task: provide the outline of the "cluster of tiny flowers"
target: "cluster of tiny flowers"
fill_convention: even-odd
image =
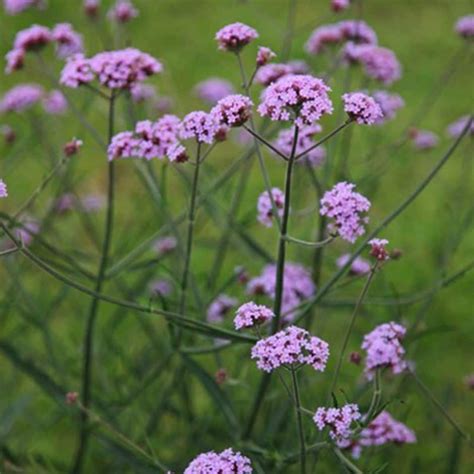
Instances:
[[[223,79],[213,77],[199,83],[195,87],[195,92],[198,97],[208,103],[213,105],[225,97],[234,93],[234,88],[232,84],[228,81]]]
[[[407,330],[401,325],[394,322],[390,322],[378,326],[372,331],[365,336],[361,347],[366,351],[366,355],[365,368],[364,372],[368,380],[372,379],[377,368],[386,367],[390,367],[393,374],[398,374],[407,369],[407,362],[403,359],[405,351],[400,342]]]
[[[95,18],[98,14],[100,5],[100,0],[84,0],[83,5],[83,7],[85,14],[91,18]]]
[[[181,130],[180,134],[183,139],[189,139],[194,138],[200,143],[212,144],[216,135],[219,130],[219,125],[213,115],[202,111],[194,111],[185,116],[181,123]]]
[[[168,296],[172,293],[173,289],[173,287],[169,281],[167,280],[162,279],[158,279],[151,282],[149,288],[151,293],[158,296],[162,296],[163,297]]]
[[[295,364],[300,365],[310,365],[315,370],[320,371],[324,371],[329,355],[329,346],[326,342],[315,336],[311,336],[309,332],[301,328],[294,326],[290,326],[272,335],[258,341],[253,347],[251,353],[251,358],[257,360],[257,367],[263,371],[270,372],[282,366]]]
[[[411,129],[409,132],[409,136],[412,142],[413,147],[418,150],[424,151],[429,150],[437,146],[439,142],[439,138],[436,134],[432,132],[427,130]]]
[[[258,108],[259,113],[263,116],[268,116],[271,120],[278,121],[288,121],[295,117],[295,124],[298,126],[311,125],[320,119],[323,114],[332,113],[333,109],[331,101],[328,95],[329,88],[321,79],[308,75],[296,75],[292,74],[281,78],[277,82],[273,83],[264,91],[261,102]]]
[[[211,114],[215,117],[219,124],[228,127],[237,127],[242,125],[251,118],[253,104],[249,97],[238,94],[229,95],[219,100],[216,105],[211,111]]]
[[[295,149],[295,155],[299,155],[309,148],[314,144],[313,137],[322,131],[322,127],[318,124],[314,124],[315,125],[301,127],[298,134],[298,138]],[[280,131],[276,139],[273,143],[278,150],[287,156],[290,156],[292,150],[294,137],[294,127]],[[326,156],[326,149],[322,146],[318,146],[305,155],[302,159],[295,162],[300,163],[309,162],[312,166],[317,166],[322,164]]]
[[[344,41],[352,41],[365,44],[377,44],[377,37],[374,31],[363,21],[347,20],[333,24],[323,25],[315,29],[310,36],[305,47],[307,52],[314,55],[321,53],[328,45],[333,45],[338,44]]]
[[[59,115],[64,113],[67,109],[68,105],[65,97],[60,90],[53,90],[43,98],[43,107],[46,112],[53,115]]]
[[[258,198],[257,207],[257,218],[260,223],[267,227],[272,227],[273,223],[273,212],[272,199],[271,199],[268,191],[264,191]],[[279,216],[281,218],[283,215],[284,199],[284,195],[282,191],[278,188],[274,187],[271,191],[271,195]]]
[[[207,321],[213,323],[219,323],[223,321],[225,317],[237,304],[237,300],[224,294],[220,294],[216,299],[214,299],[211,303],[208,308],[207,313]]]
[[[387,261],[390,257],[386,247],[389,243],[387,239],[382,239],[374,238],[367,243],[371,246],[370,255],[377,259],[379,261]]]
[[[158,253],[158,255],[162,256],[171,252],[177,247],[177,240],[176,238],[171,236],[166,236],[168,237],[163,237],[155,241],[153,245],[154,250]]]
[[[359,124],[371,125],[382,119],[383,115],[382,111],[378,103],[371,97],[361,92],[355,92],[343,94],[342,98],[344,103],[344,109],[351,119],[355,120]]]
[[[331,0],[331,8],[335,13],[348,9],[350,5],[350,0]]]
[[[352,435],[351,424],[361,418],[358,406],[355,404],[347,404],[340,408],[329,407],[331,408],[319,407],[316,411],[313,420],[319,430],[322,431],[325,427],[329,427],[329,436],[335,441],[342,442],[348,439]]]
[[[288,75],[293,73],[290,65],[282,63],[276,63],[272,64],[268,64],[259,68],[255,76],[255,82],[264,86],[267,86],[281,78]]]
[[[290,321],[294,318],[294,314],[292,310],[305,300],[313,296],[316,292],[316,288],[309,272],[306,268],[298,264],[290,262],[285,262],[283,281],[282,312],[284,321]],[[276,281],[276,264],[269,264],[264,267],[262,273],[258,276],[250,280],[247,285],[247,293],[251,295],[265,295],[272,299],[275,299]]]
[[[256,64],[259,68],[260,67],[265,65],[274,58],[276,57],[276,53],[273,52],[270,48],[261,46],[258,50],[256,58]]]
[[[375,124],[381,124],[394,118],[398,109],[402,108],[405,104],[403,100],[400,95],[392,93],[383,90],[373,91],[372,96],[379,105],[383,115],[383,117],[376,120]]]
[[[138,11],[129,0],[118,0],[115,4],[109,11],[107,15],[109,19],[118,23],[125,23],[138,16],[139,12]]]
[[[449,136],[455,138],[459,137],[471,119],[471,117],[466,115],[461,117],[447,127],[447,132]],[[474,120],[472,120],[469,129],[468,134],[474,135]]]
[[[219,49],[225,51],[238,52],[245,46],[258,37],[257,31],[251,27],[240,22],[236,22],[225,26],[216,33],[215,38],[218,44]]]
[[[34,84],[20,84],[7,91],[0,102],[0,112],[21,112],[32,107],[42,99],[44,92],[41,86]]]
[[[68,142],[64,145],[63,150],[64,154],[69,157],[74,155],[78,153],[79,150],[82,146],[84,141],[73,138],[72,140]]]
[[[1,179],[0,180],[0,198],[4,198],[8,197],[8,192],[6,183]]]
[[[15,15],[20,13],[31,7],[35,7],[42,8],[46,5],[44,0],[3,0],[5,12],[10,15]]]
[[[263,305],[258,305],[253,302],[249,302],[240,306],[237,310],[236,315],[234,319],[234,325],[237,330],[244,328],[249,328],[253,327],[257,325],[261,325],[270,320],[275,316],[272,310],[267,307]]]
[[[358,45],[353,47],[351,55],[353,60],[360,62],[364,67],[365,72],[367,76],[380,82],[385,85],[389,85],[401,78],[401,66],[394,52],[389,49],[373,45]]]
[[[455,31],[463,38],[470,39],[474,37],[474,15],[470,14],[460,18],[456,23],[455,27]]]
[[[337,231],[341,238],[352,243],[360,236],[364,234],[365,230],[363,224],[368,222],[368,217],[361,217],[361,214],[368,211],[371,205],[369,200],[360,194],[354,191],[355,185],[347,182],[339,182],[331,190],[326,192],[321,200],[320,214],[335,220],[329,227],[330,231]]]
[[[351,264],[350,269],[350,274],[355,275],[362,275],[367,273],[370,271],[371,267],[370,263],[364,259],[360,257],[356,257]],[[345,266],[349,260],[351,256],[350,254],[343,254],[337,259],[336,264],[339,269]]]
[[[82,36],[74,30],[69,23],[60,23],[55,26],[52,31],[52,38],[56,43],[56,53],[59,58],[66,58],[75,54],[83,52],[83,43]]]
[[[121,132],[113,137],[108,148],[108,157],[110,161],[117,158],[130,158],[132,157],[150,159],[167,157],[172,161],[186,161],[185,150],[179,141],[180,123],[178,117],[171,115],[165,115],[155,122],[147,121],[141,121],[136,124],[134,132]]]
[[[137,103],[141,103],[147,101],[153,101],[156,97],[156,90],[152,85],[140,83],[138,83],[131,86],[130,91],[130,95],[133,102]]]
[[[219,453],[212,451],[198,455],[187,467],[183,474],[251,474],[253,471],[250,460],[239,452],[234,452],[231,447]]]
[[[161,63],[148,54],[133,48],[128,48],[123,50],[101,52],[89,59],[79,55],[75,55],[69,58],[65,66],[62,71],[60,81],[63,85],[74,88],[86,83],[90,82],[96,78],[102,85],[111,89],[126,89],[154,74],[160,73],[162,69]]]

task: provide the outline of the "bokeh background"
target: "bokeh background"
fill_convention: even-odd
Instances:
[[[421,378],[449,412],[468,432],[473,427],[472,393],[463,379],[474,370],[473,273],[468,273],[450,285],[411,304],[375,304],[382,297],[390,299],[419,294],[472,261],[474,254],[472,140],[466,140],[428,188],[383,234],[404,253],[401,259],[388,265],[373,286],[350,342],[350,350],[356,350],[364,334],[377,324],[393,319],[411,324],[419,318],[419,329],[406,340],[409,354]],[[460,0],[363,0],[362,18],[377,31],[380,44],[394,50],[403,66],[403,78],[392,87],[407,103],[394,121],[379,129],[358,128],[353,131],[349,158],[351,178],[372,201],[371,220],[375,224],[396,207],[423,178],[452,143],[444,128],[458,117],[471,112],[474,100],[472,49],[465,48],[453,29],[456,19],[473,11],[473,2]],[[18,255],[1,261],[2,296],[0,302],[0,458],[33,473],[65,472],[73,452],[77,431],[77,415],[63,403],[63,393],[80,388],[82,338],[89,298],[53,280]],[[99,402],[96,410],[130,438],[148,447],[178,471],[199,452],[231,445],[227,427],[199,380],[176,357],[168,361],[165,325],[159,318],[140,315],[105,304],[100,309],[94,393]],[[112,46],[132,45],[162,60],[166,72],[150,81],[163,96],[172,98],[173,112],[180,116],[205,106],[192,91],[196,83],[214,75],[241,84],[234,56],[217,51],[213,35],[223,24],[244,21],[260,32],[258,43],[279,51],[288,28],[289,0],[135,0],[140,16],[118,32],[106,20],[94,23],[84,16],[79,0],[51,0],[44,12],[33,9],[12,18],[0,12],[0,56],[10,50],[16,31],[35,23],[51,26],[59,22],[70,22],[84,37],[88,55]],[[0,123],[12,125],[18,137],[11,146],[0,141],[0,176],[8,183],[10,197],[1,203],[2,212],[13,213],[37,186],[59,156],[62,145],[76,135],[85,142],[81,153],[40,198],[31,213],[41,219],[53,197],[71,189],[79,195],[105,194],[106,156],[71,112],[58,118],[35,112],[0,117]],[[417,432],[418,444],[373,452],[367,462],[371,468],[387,462],[384,473],[466,473],[474,468],[473,452],[407,376],[388,381],[385,394],[391,401],[391,412]],[[164,221],[137,169],[125,161],[118,164],[117,215],[112,255],[114,262],[158,230]],[[223,387],[240,418],[245,419],[259,377],[253,363],[244,363],[249,348],[237,346],[216,357],[204,354],[195,358],[211,376],[224,366],[232,379]],[[204,288],[235,184],[235,178],[215,195],[215,205],[200,212],[193,272]],[[99,250],[76,214],[51,218],[41,235],[51,245],[95,271]],[[327,0],[296,0],[291,58],[308,61],[316,75],[327,66],[321,59],[308,57],[302,48],[312,30],[322,23],[357,17],[355,8],[337,16],[329,11]],[[315,332],[338,348],[362,281],[333,292],[316,309]],[[157,472],[133,455],[106,431],[99,430],[93,441],[87,472]],[[255,221],[255,200],[265,187],[255,163],[237,220],[259,245],[272,253],[276,251],[276,231],[264,229]],[[294,432],[287,425],[275,435],[281,409],[282,390],[275,384],[265,412],[274,414],[270,425],[257,424],[256,439],[270,449],[285,442],[294,449]],[[240,239],[234,236],[218,282],[212,282],[214,290],[226,281],[236,265],[244,265],[252,276],[259,273],[264,262]],[[81,89],[67,94],[105,139],[107,105]],[[433,131],[441,136],[439,146],[425,153],[416,152],[408,143],[398,147],[386,147],[400,140],[408,124]],[[52,85],[34,57],[28,57],[25,70],[0,78],[0,95],[18,82],[37,82],[49,89]],[[147,303],[149,279],[138,286],[136,272],[120,274],[121,282],[108,284],[109,292]],[[204,180],[208,182],[240,155],[239,146],[232,140],[209,157]],[[169,168],[167,204],[174,215],[185,209],[189,191],[176,171]],[[330,375],[304,383],[303,404],[312,409],[324,400]],[[304,209],[316,199],[302,168],[295,176],[294,209]],[[328,251],[322,271],[322,282],[334,272],[336,258],[351,247],[339,241]],[[294,217],[290,226],[303,238],[310,238],[317,223],[316,215]],[[340,384],[348,394],[356,393],[361,368],[345,365]],[[176,278],[177,256],[148,270],[148,279],[159,277]],[[273,183],[283,188],[283,165],[266,154]],[[31,248],[49,262],[60,264],[63,258],[37,242]],[[290,248],[290,259],[312,266],[311,250]],[[131,127],[125,102],[119,105],[116,131]],[[49,49],[44,58],[53,76],[57,77],[62,66]],[[134,110],[134,118],[156,118],[156,112],[142,104]],[[103,211],[88,217],[90,225],[102,233]],[[342,91],[343,71],[332,82],[334,102]],[[255,46],[245,49],[244,60],[249,72],[253,66]],[[242,288],[232,287],[228,292],[243,302],[245,298]],[[329,457],[321,460],[321,472],[333,472]],[[335,117],[322,122],[327,131],[336,126]],[[162,164],[153,164],[157,176],[162,177]],[[183,403],[183,393],[191,393],[192,399]],[[180,390],[185,383],[190,392]]]

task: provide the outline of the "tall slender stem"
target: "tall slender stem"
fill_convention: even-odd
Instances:
[[[291,368],[292,379],[294,395],[295,407],[297,420],[299,440],[300,446],[300,460],[301,474],[306,474],[306,449],[302,417],[301,403],[300,398],[299,389],[296,372],[294,368]]]
[[[95,296],[91,303],[87,320],[84,341],[84,352],[82,380],[82,404],[87,410],[92,405],[93,350],[95,323],[97,317],[100,300]],[[104,236],[98,272],[95,287],[95,292],[100,293],[102,289],[110,252],[113,225],[114,205],[114,187],[115,176],[114,161],[110,161],[108,165],[108,182],[107,207]],[[90,432],[88,428],[88,416],[87,411],[82,411],[81,416],[80,437],[72,471],[73,474],[81,474],[84,461],[87,450],[89,436]],[[109,103],[108,132],[108,143],[112,139],[114,132],[115,98],[115,94],[112,93]]]

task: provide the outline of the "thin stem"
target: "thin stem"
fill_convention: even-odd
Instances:
[[[354,325],[357,314],[367,293],[373,278],[375,274],[376,265],[373,266],[368,276],[365,284],[362,290],[352,313],[349,325],[346,332],[341,349],[337,363],[335,372],[331,386],[328,396],[328,400],[331,400],[331,395],[334,391],[337,384],[344,356]]]
[[[363,474],[363,471],[362,471],[351,461],[344,455],[340,449],[334,446],[333,451],[338,458],[344,466],[348,468],[352,473],[357,474]]]
[[[91,406],[92,400],[93,356],[93,349],[95,326],[99,305],[99,299],[94,297],[91,303],[87,320],[84,341],[84,352],[82,380],[82,404],[87,410]],[[111,243],[114,211],[115,165],[114,161],[108,162],[108,185],[106,218],[104,236],[97,278],[95,286],[95,292],[100,294],[105,278],[106,270],[109,258]],[[88,428],[88,418],[87,411],[81,411],[80,437],[72,471],[73,474],[81,474],[87,449],[90,432]],[[115,96],[112,92],[109,103],[108,132],[108,142],[110,143],[114,133]]]
[[[306,449],[304,433],[302,417],[301,408],[301,404],[298,384],[296,372],[294,368],[291,368],[292,381],[293,385],[294,397],[296,413],[300,446],[300,459],[301,473],[304,474],[306,473]]]
[[[331,242],[336,238],[335,236],[331,236],[324,240],[317,242],[312,242],[299,239],[287,235],[285,239],[289,242],[293,242],[293,243],[297,244],[314,248],[319,248],[323,247]]]
[[[365,423],[368,424],[372,421],[373,416],[375,415],[377,411],[379,406],[382,393],[381,388],[381,369],[377,368],[375,371],[374,384],[374,390],[371,402],[366,416]]]
[[[263,144],[269,148],[272,151],[286,161],[288,161],[288,157],[283,153],[280,151],[275,147],[268,141],[259,134],[248,127],[247,127],[244,123],[243,128],[250,133],[253,137],[257,139]]]

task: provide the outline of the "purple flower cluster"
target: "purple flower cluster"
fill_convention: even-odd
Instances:
[[[346,20],[337,23],[320,26],[313,31],[305,46],[307,52],[314,55],[321,53],[327,46],[339,44],[345,41],[353,41],[357,43],[370,44],[377,45],[377,37],[374,31],[364,21]]]
[[[187,467],[183,474],[251,474],[253,471],[250,460],[239,452],[234,452],[231,447],[219,453],[212,451],[198,455]]]
[[[337,231],[341,238],[352,243],[365,232],[364,226],[368,221],[368,217],[361,217],[362,213],[367,212],[370,208],[371,204],[369,200],[360,194],[354,191],[355,185],[347,182],[339,182],[331,190],[326,192],[321,200],[320,214],[333,219],[335,221],[329,225],[330,231]]]
[[[211,111],[211,113],[222,126],[231,127],[237,127],[242,125],[251,118],[253,104],[249,97],[238,94],[234,94],[225,97],[219,100],[216,105]]]
[[[365,336],[361,347],[366,351],[366,355],[365,368],[364,372],[368,380],[372,379],[377,368],[386,367],[390,367],[393,374],[398,374],[407,369],[407,362],[403,359],[405,351],[400,342],[403,338],[406,332],[405,327],[394,322],[390,322],[378,326],[372,331]]]
[[[142,103],[148,101],[153,101],[156,97],[156,90],[152,85],[140,83],[138,83],[131,86],[130,91],[131,99],[136,103]]]
[[[65,86],[75,88],[81,85],[93,81],[95,77],[102,85],[111,89],[129,89],[137,83],[142,81],[150,76],[162,72],[162,66],[160,62],[148,54],[133,48],[128,48],[123,50],[109,51],[99,53],[91,58],[86,58],[81,55],[75,55],[69,58],[61,74],[61,78],[60,82]]]
[[[305,62],[299,61],[291,61],[287,63],[280,63],[268,64],[259,68],[255,75],[255,82],[264,86],[268,86],[284,76],[292,75],[305,74],[308,72],[308,68]]]
[[[109,160],[120,158],[130,158],[132,157],[150,159],[157,158],[162,159],[166,157],[171,161],[183,162],[187,159],[184,147],[179,143],[180,121],[175,115],[165,115],[156,122],[144,121],[137,122],[134,132],[121,132],[113,137],[108,148],[108,156]]]
[[[447,127],[447,132],[450,137],[455,138],[459,137],[464,129],[467,125],[471,117],[467,115],[461,117]],[[467,133],[474,136],[474,119],[471,123],[469,131]]]
[[[8,192],[6,183],[1,179],[0,180],[0,198],[4,198],[8,197]]]
[[[213,323],[219,323],[223,321],[225,317],[230,311],[233,308],[237,305],[237,300],[224,294],[220,294],[216,299],[214,299],[211,303],[208,308],[207,313],[207,321]]]
[[[467,15],[458,19],[455,26],[455,30],[462,38],[470,39],[474,37],[474,16],[472,13],[471,15]]]
[[[349,8],[351,0],[331,0],[331,8],[334,12],[338,12],[343,11]]]
[[[48,44],[52,41],[52,35],[50,29],[46,27],[39,25],[34,24],[28,28],[22,30],[17,33],[14,41],[13,50],[32,51],[37,51]]]
[[[290,326],[264,339],[259,340],[253,347],[251,353],[251,358],[257,360],[257,367],[263,371],[270,372],[282,366],[291,365],[310,365],[315,370],[320,371],[324,371],[329,355],[329,345],[321,339],[315,336],[311,336],[309,332],[301,328],[294,326]]]
[[[353,61],[361,63],[364,67],[365,72],[367,76],[380,82],[385,85],[389,85],[401,78],[401,66],[394,52],[389,49],[373,45],[354,45],[348,49],[351,51],[349,55]]]
[[[52,31],[52,38],[55,43],[56,41],[56,53],[59,58],[66,58],[75,54],[83,52],[83,40],[81,35],[75,31],[69,23],[60,23],[55,26]]]
[[[238,52],[245,46],[251,42],[259,36],[256,30],[245,24],[238,22],[225,26],[216,33],[215,38],[218,44],[219,49],[225,51]]]
[[[130,0],[117,0],[116,2],[109,11],[107,15],[109,19],[118,23],[126,23],[135,18],[139,15],[138,11],[133,5]]]
[[[310,273],[305,267],[298,264],[290,262],[286,262],[284,267],[282,305],[283,321],[291,321],[294,316],[292,310],[305,300],[313,296],[317,292]],[[251,295],[265,295],[272,299],[275,299],[276,279],[276,264],[269,264],[264,267],[262,273],[258,276],[250,280],[247,285],[247,293]]]
[[[412,129],[409,131],[409,135],[412,142],[413,147],[417,150],[425,151],[430,150],[438,145],[439,141],[439,137],[434,133],[427,130]]]
[[[369,262],[360,257],[356,257],[351,264],[350,269],[350,274],[355,275],[361,275],[365,274],[369,272],[371,268],[371,266]],[[351,256],[350,254],[343,254],[337,259],[336,264],[338,268],[344,267],[349,260]]]
[[[212,144],[219,129],[219,125],[215,117],[211,114],[201,111],[193,111],[185,116],[181,123],[181,129],[180,134],[182,139],[189,139],[194,138],[197,142],[202,143]]]
[[[339,408],[329,407],[331,408],[319,407],[316,411],[313,420],[319,430],[322,431],[326,426],[330,429],[329,434],[332,439],[337,442],[343,442],[350,438],[352,432],[351,427],[352,423],[360,419],[361,417],[358,406],[355,404],[347,404]]]
[[[171,252],[177,247],[177,240],[176,238],[171,236],[166,236],[168,237],[163,237],[155,241],[154,245],[153,246],[154,250],[158,253],[159,256],[162,256]]]
[[[212,105],[213,105],[225,97],[234,93],[234,87],[230,82],[223,79],[213,77],[199,83],[195,86],[195,90],[196,94],[199,98]]]
[[[381,124],[394,118],[398,109],[402,108],[405,104],[403,100],[400,95],[392,93],[383,90],[373,91],[372,96],[378,104],[382,112],[383,116],[382,118],[376,120],[375,124]]]
[[[83,7],[85,14],[89,17],[93,19],[93,18],[97,17],[99,10],[100,4],[100,0],[84,0],[83,3]]]
[[[31,7],[43,8],[45,4],[45,0],[3,0],[4,6],[6,13],[10,15],[14,15],[18,14]]]
[[[0,112],[21,112],[32,107],[42,99],[44,92],[42,87],[37,84],[20,84],[7,91],[0,102]]]
[[[59,115],[64,114],[68,107],[68,104],[65,97],[60,90],[54,90],[45,95],[43,99],[43,107],[45,111],[49,114],[54,115]]]
[[[379,261],[385,261],[389,259],[389,254],[385,247],[389,244],[388,239],[382,239],[374,238],[367,243],[371,246],[370,255],[377,259]]]
[[[264,92],[258,110],[261,115],[270,117],[273,121],[286,121],[294,119],[296,126],[312,125],[320,119],[322,115],[333,111],[332,103],[328,95],[329,88],[321,79],[308,75],[296,75],[292,74],[281,78],[276,82],[271,84]]]
[[[344,109],[351,119],[356,121],[359,124],[371,125],[382,119],[383,115],[382,111],[378,103],[371,97],[361,92],[355,92],[343,94],[342,98],[344,103]]]
[[[159,279],[151,282],[149,288],[151,293],[157,296],[161,296],[164,297],[168,296],[172,293],[173,289],[173,287],[171,283],[167,280],[163,279]]]
[[[274,58],[276,57],[276,55],[270,48],[261,46],[258,50],[256,58],[256,66],[261,67],[265,65]]]
[[[268,191],[264,191],[258,198],[257,207],[257,211],[258,213],[257,218],[260,223],[267,227],[272,227],[273,223],[273,208],[271,199]],[[274,187],[271,191],[271,195],[280,218],[283,216],[284,198],[283,192],[278,188]]]
[[[295,154],[298,155],[306,150],[314,144],[313,137],[322,131],[322,127],[317,123],[313,125],[301,127],[298,134],[298,140],[295,149]],[[290,156],[292,149],[294,137],[294,127],[287,129],[281,130],[273,144],[281,152],[287,156]],[[324,146],[318,146],[305,155],[302,159],[295,162],[300,163],[309,162],[312,166],[317,166],[322,164],[326,156],[326,150]]]
[[[234,325],[237,330],[244,328],[250,328],[259,325],[263,324],[270,320],[275,316],[272,310],[267,307],[263,305],[258,305],[253,302],[248,302],[238,307],[234,321]]]

